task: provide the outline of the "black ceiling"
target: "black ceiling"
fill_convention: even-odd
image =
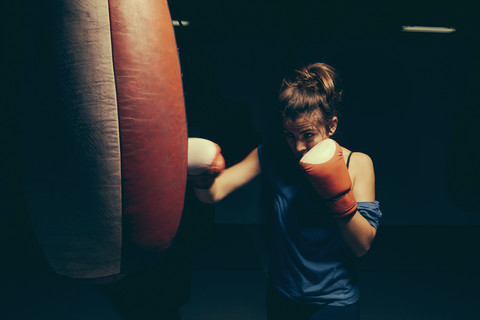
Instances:
[[[173,0],[169,2],[172,19],[189,20],[191,30],[213,33],[232,34],[289,34],[293,35],[302,34],[321,37],[336,36],[367,36],[371,35],[390,36],[400,33],[402,25],[413,25],[453,27],[461,34],[472,34],[477,31],[478,23],[478,18],[475,1],[467,0],[438,1],[428,0],[407,0],[399,1],[377,0],[363,1],[345,0],[329,1],[295,0],[288,1],[260,0],[229,1],[213,0]]]

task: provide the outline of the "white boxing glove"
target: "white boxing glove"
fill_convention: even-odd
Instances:
[[[221,153],[221,149],[215,142],[200,138],[188,138],[188,145],[187,172],[189,180],[193,183],[194,187],[201,189],[206,189],[210,188],[216,178],[225,168],[225,162]]]

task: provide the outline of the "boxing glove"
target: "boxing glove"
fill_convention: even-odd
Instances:
[[[317,144],[311,149],[301,158],[299,163],[307,175],[316,192],[325,200],[334,218],[340,219],[350,217],[356,212],[357,204],[352,191],[352,185],[348,171],[343,158],[342,148],[333,139],[326,139]]]
[[[225,162],[221,152],[221,148],[213,142],[202,138],[188,138],[187,172],[188,179],[193,185],[193,186],[199,189],[209,189],[213,184],[216,178],[225,168]]]

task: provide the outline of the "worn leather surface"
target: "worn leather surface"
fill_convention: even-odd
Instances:
[[[124,248],[127,262],[135,262],[149,255],[144,251],[162,251],[169,247],[179,225],[183,204],[186,181],[187,155],[187,135],[180,67],[173,29],[166,1],[128,1],[110,0],[110,9],[113,57],[117,91],[122,161],[124,233]]]
[[[27,7],[24,20],[27,25],[23,36],[24,88],[19,115],[20,156],[27,209],[39,244],[45,257],[56,273],[73,278],[113,278],[161,257],[162,252],[168,248],[176,232],[182,212],[186,175],[187,138],[180,70],[173,31],[166,1],[121,1],[120,5],[114,1],[100,0],[63,0],[43,3],[32,2]],[[128,259],[134,262],[128,267]]]

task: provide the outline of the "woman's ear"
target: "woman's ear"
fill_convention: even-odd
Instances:
[[[330,120],[329,125],[328,132],[328,136],[330,137],[335,133],[338,123],[338,118],[335,116]]]

